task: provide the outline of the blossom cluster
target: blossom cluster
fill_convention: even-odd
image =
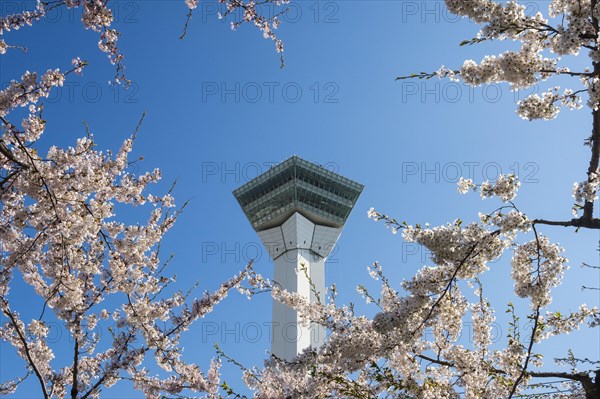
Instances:
[[[460,75],[464,82],[470,85],[476,86],[503,81],[510,83],[512,90],[521,89],[529,87],[537,83],[541,79],[546,79],[551,75],[545,71],[554,69],[556,61],[552,59],[543,57],[536,52],[522,50],[517,52],[513,51],[506,52],[498,56],[487,56],[478,64],[472,60],[465,61],[460,70]]]
[[[520,185],[518,178],[514,174],[505,175],[501,174],[497,178],[495,182],[485,181],[478,186],[474,183],[472,179],[466,179],[461,177],[457,183],[457,189],[461,194],[465,194],[470,190],[476,191],[479,189],[482,199],[493,197],[495,196],[506,202],[510,201],[515,198],[517,192]]]
[[[27,71],[21,78],[21,81],[13,81],[4,89],[0,93],[0,116],[4,118],[13,108],[22,107],[36,103],[42,98],[49,97],[51,88],[63,86],[64,80],[64,74],[57,69],[53,70],[49,70],[41,76],[41,78],[38,82],[38,75],[34,72]]]
[[[219,3],[224,4],[226,8],[225,14],[218,13],[219,19],[223,19],[230,15],[236,14],[237,10],[241,12],[242,18],[231,22],[230,25],[232,30],[236,30],[242,25],[246,23],[252,24],[262,32],[264,38],[272,40],[275,44],[276,51],[283,54],[284,48],[283,41],[276,35],[275,30],[279,27],[280,23],[279,16],[283,14],[287,11],[285,5],[289,4],[291,0],[267,0],[266,2],[273,3],[276,7],[280,7],[284,6],[283,10],[277,14],[272,16],[267,16],[260,14],[258,7],[264,3],[258,3],[253,0],[245,2],[242,0],[219,0]],[[190,17],[192,11],[198,7],[198,0],[185,0],[186,5],[190,11]]]
[[[575,198],[576,205],[573,209],[573,212],[576,217],[577,213],[577,209],[582,207],[585,202],[595,202],[598,198],[598,190],[600,186],[600,169],[590,173],[587,181],[582,182],[574,183],[572,193],[574,200]]]
[[[519,102],[517,112],[523,119],[531,120],[536,119],[544,119],[548,120],[553,119],[558,115],[560,108],[555,104],[558,100],[558,93],[555,91],[547,91],[540,96],[536,94],[528,97],[524,100]]]
[[[512,270],[511,275],[515,285],[515,292],[519,297],[526,298],[530,298],[532,307],[536,308],[545,307],[551,303],[550,288],[555,287],[560,283],[563,274],[567,267],[566,266],[567,259],[560,254],[564,251],[558,245],[550,243],[547,237],[540,235],[533,240],[522,245],[518,245],[514,252],[512,259]]]
[[[520,183],[518,179],[515,175],[509,174],[511,175],[499,175],[495,182],[486,181],[481,184],[480,188],[481,198],[487,198],[495,196],[505,202],[510,201],[515,198],[517,190],[520,186]]]

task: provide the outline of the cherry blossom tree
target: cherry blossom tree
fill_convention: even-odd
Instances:
[[[135,137],[125,140],[117,154],[95,150],[93,136],[82,137],[70,148],[51,147],[46,155],[39,154],[35,147],[46,126],[38,101],[49,94],[53,87],[61,86],[66,76],[83,68],[83,63],[74,59],[74,69],[64,73],[52,69],[37,79],[36,73],[28,73],[1,92],[3,133],[0,140],[1,161],[0,198],[0,310],[7,320],[0,328],[0,338],[11,345],[25,362],[23,375],[11,381],[3,381],[0,390],[2,395],[14,392],[25,378],[34,378],[39,382],[39,398],[93,398],[122,379],[128,379],[149,398],[158,398],[163,393],[178,394],[183,391],[204,392],[213,398],[219,388],[218,360],[213,361],[206,376],[195,364],[181,360],[180,337],[193,321],[205,315],[245,278],[246,270],[221,285],[220,289],[196,299],[190,299],[191,291],[163,294],[175,279],[165,274],[167,263],[159,261],[160,241],[175,221],[180,211],[168,212],[175,204],[170,192],[160,196],[145,193],[148,185],[161,179],[159,169],[138,176],[129,171],[129,157]],[[48,341],[48,320],[57,320],[69,333],[73,343],[71,364],[58,368],[52,361],[56,354]],[[16,279],[22,279],[44,302],[33,320],[22,317],[9,292]],[[115,219],[117,207],[152,205],[147,222],[139,224],[125,224]],[[29,114],[17,127],[6,115],[17,106],[29,106]],[[155,376],[144,367],[151,356],[169,376]],[[99,334],[96,325],[110,323],[109,334]]]
[[[532,217],[519,208],[515,198],[520,184],[517,175],[501,175],[496,181],[477,184],[469,179],[460,179],[458,186],[459,193],[477,191],[483,199],[492,198],[500,205],[479,214],[476,222],[465,224],[459,220],[437,227],[402,222],[371,209],[368,216],[383,223],[406,241],[420,244],[431,253],[430,262],[398,287],[386,278],[378,262],[370,268],[370,275],[381,282],[381,294],[378,299],[361,286],[357,289],[367,302],[379,307],[373,319],[355,313],[352,307],[337,304],[335,286],[330,289],[327,303],[310,304],[301,296],[283,291],[273,282],[253,274],[250,281],[254,289],[270,290],[275,299],[296,309],[305,321],[320,323],[330,330],[326,344],[317,350],[309,348],[290,363],[272,356],[263,369],[246,369],[245,380],[259,398],[345,397],[444,398],[512,398],[521,396],[590,399],[600,397],[600,359],[589,359],[565,350],[565,357],[556,361],[571,368],[567,371],[544,364],[543,356],[537,349],[541,341],[582,328],[597,328],[600,323],[598,308],[584,305],[566,315],[552,309],[552,289],[560,284],[567,267],[566,251],[549,238],[555,225],[597,234],[600,222],[594,215],[594,203],[598,199],[600,144],[600,3],[594,0],[553,0],[548,3],[548,14],[527,15],[525,6],[515,1],[501,2],[486,0],[445,0],[447,9],[482,26],[476,37],[461,44],[468,45],[495,40],[509,40],[520,44],[520,48],[484,58],[479,62],[468,60],[458,69],[443,67],[434,72],[403,76],[397,79],[447,78],[473,86],[494,83],[508,83],[513,90],[527,88],[559,76],[574,78],[574,88],[551,87],[541,95],[534,94],[518,103],[517,112],[523,119],[554,119],[562,107],[577,109],[585,105],[592,113],[592,134],[584,141],[591,151],[588,171],[573,188],[573,216],[560,220],[547,220],[536,215]],[[511,253],[510,272],[515,297],[529,302],[529,312],[521,316],[514,305],[503,303],[493,305],[486,296],[485,273],[506,252]],[[492,329],[498,305],[510,315],[506,345],[500,348],[492,343]],[[581,52],[588,56],[588,66],[579,71],[561,64],[561,56],[577,55]],[[472,326],[472,342],[458,339],[467,322]],[[520,319],[530,320],[526,332],[519,328]],[[543,389],[555,386],[558,379],[561,389]]]
[[[37,380],[39,398],[98,398],[104,390],[125,379],[150,399],[169,395],[195,395],[218,397],[220,360],[214,359],[204,374],[198,365],[182,360],[181,336],[194,321],[204,316],[247,276],[250,266],[221,285],[216,291],[193,299],[193,286],[187,292],[171,288],[175,278],[166,273],[169,259],[160,261],[160,243],[185,205],[177,210],[170,191],[160,196],[150,194],[147,186],[160,180],[161,175],[158,169],[139,175],[131,172],[130,155],[139,125],[132,137],[124,141],[116,154],[97,150],[91,132],[68,148],[51,147],[45,155],[40,152],[38,142],[48,122],[43,117],[43,101],[56,88],[85,68],[86,62],[74,57],[71,68],[65,72],[57,69],[40,74],[28,71],[0,91],[0,312],[7,320],[0,328],[0,340],[11,345],[24,362],[21,375],[11,381],[0,381],[0,396],[14,393],[24,380]],[[107,1],[97,0],[38,1],[35,9],[0,18],[0,34],[29,26],[45,18],[50,10],[59,7],[80,8],[83,27],[100,33],[98,47],[117,68],[113,84],[127,84],[123,54],[117,45],[120,33],[112,27],[113,15]],[[280,53],[284,46],[272,31],[278,23],[276,17],[262,17],[255,11],[256,3],[226,0],[228,12],[244,9],[244,19],[235,23],[251,22],[276,43]],[[71,361],[62,365],[54,361],[57,353],[49,340],[50,322],[60,324],[69,334]],[[21,304],[10,293],[17,282],[25,284],[42,302],[34,317],[30,318],[32,303]],[[116,218],[131,206],[151,208],[146,223],[127,224]],[[0,58],[23,48],[0,39]],[[14,115],[16,110],[23,107],[29,112],[18,123]],[[189,22],[197,2],[186,0]],[[97,328],[100,324],[107,333],[99,334]]]

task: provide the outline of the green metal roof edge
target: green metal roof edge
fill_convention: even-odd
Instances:
[[[323,177],[327,177],[349,186],[354,186],[358,192],[357,200],[364,188],[364,185],[330,170],[329,170],[318,164],[306,160],[296,155],[294,155],[270,168],[266,171],[231,192],[239,201],[238,197],[242,194],[247,191],[256,184],[252,184],[258,180],[265,180],[269,177],[272,177],[286,169],[291,164],[299,164],[304,163],[310,167],[315,168],[315,172],[319,173],[320,172]]]

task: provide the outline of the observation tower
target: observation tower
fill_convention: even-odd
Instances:
[[[296,292],[313,302],[324,301],[325,285],[324,264],[341,233],[342,229],[364,186],[318,165],[307,161],[296,156],[292,156],[232,192],[274,262],[274,281],[290,292]],[[282,359],[291,360],[308,347],[318,348],[325,340],[325,329],[315,323],[305,327],[300,324],[300,318],[295,310],[274,300],[272,311],[272,354]]]

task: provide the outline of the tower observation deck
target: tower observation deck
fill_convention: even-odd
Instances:
[[[290,292],[297,292],[312,302],[324,300],[325,287],[324,264],[341,233],[342,229],[364,186],[352,180],[293,155],[232,192],[274,261],[274,281]],[[325,331],[323,327],[314,323],[306,327],[301,325],[296,311],[274,300],[272,327],[272,354],[286,360],[291,360],[309,346],[318,347],[325,341]]]

